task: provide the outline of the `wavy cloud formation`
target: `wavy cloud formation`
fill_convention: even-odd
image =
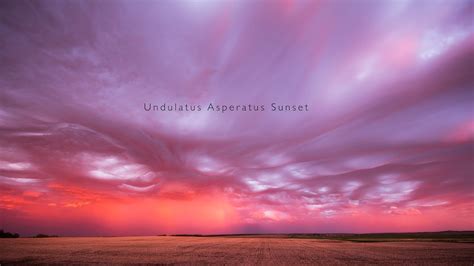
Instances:
[[[104,235],[174,233],[326,232],[409,231],[473,229],[473,144],[474,138],[473,89],[473,1],[343,1],[183,1],[50,2],[2,1],[0,11],[0,175],[0,204],[2,227],[25,234]],[[144,111],[145,103],[157,104],[220,105],[265,105],[265,112]],[[309,112],[271,112],[270,104],[309,104]]]

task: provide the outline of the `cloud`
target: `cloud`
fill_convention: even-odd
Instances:
[[[94,227],[99,234],[125,233],[123,228],[130,222],[136,233],[151,234],[156,232],[212,232],[212,216],[220,232],[368,231],[472,229],[473,80],[472,75],[472,1],[459,1],[426,3],[403,1],[348,3],[317,2],[269,3],[173,2],[139,3],[123,1],[105,3],[85,1],[32,3],[21,1],[4,1],[0,10],[0,30],[5,37],[0,46],[0,134],[0,205],[13,232],[33,225],[28,221],[40,221],[46,212],[55,218],[48,229],[62,228],[64,234],[89,234]],[[202,105],[203,112],[146,112],[143,107],[144,103]],[[256,112],[207,112],[204,107],[209,103],[220,105],[265,105],[268,110]],[[284,105],[309,104],[309,112],[271,112],[270,106],[273,102]],[[75,221],[89,219],[83,229],[74,228]],[[141,223],[131,216],[154,213]],[[395,216],[411,220],[397,227]],[[435,216],[443,221],[437,224],[431,222]],[[183,218],[186,211],[197,217]],[[456,217],[451,222],[441,217]],[[376,226],[369,221],[380,219]],[[63,216],[61,208],[69,208]]]

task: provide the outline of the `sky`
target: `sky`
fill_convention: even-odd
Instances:
[[[455,230],[474,230],[474,52],[474,1],[389,1],[346,0],[328,1],[284,0],[70,1],[7,1],[0,4],[0,228],[23,235],[54,234],[66,236],[255,233],[390,232]],[[144,105],[176,104],[201,105],[202,111],[146,111]],[[219,105],[265,105],[265,111],[206,111],[208,103]],[[308,112],[272,112],[270,103],[308,105]]]

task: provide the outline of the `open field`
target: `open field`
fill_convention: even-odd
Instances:
[[[289,235],[285,237],[278,236],[225,236],[203,237],[179,236],[123,237],[72,237],[0,239],[0,265],[19,263],[59,263],[63,264],[78,263],[96,264],[139,263],[162,264],[210,264],[245,265],[294,265],[309,264],[313,265],[370,264],[405,264],[440,265],[444,264],[455,265],[474,265],[474,243],[402,240],[381,242],[357,242],[331,239],[311,238],[296,238]]]

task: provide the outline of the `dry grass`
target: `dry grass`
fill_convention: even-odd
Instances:
[[[0,264],[21,263],[99,264],[127,264],[131,263],[160,264],[205,264],[248,265],[305,265],[383,264],[399,264],[436,265],[440,264],[461,265],[474,265],[474,244],[470,243],[422,242],[401,242],[359,243],[335,240],[258,237],[184,237],[158,236],[156,237],[132,237],[36,238],[0,239]]]

